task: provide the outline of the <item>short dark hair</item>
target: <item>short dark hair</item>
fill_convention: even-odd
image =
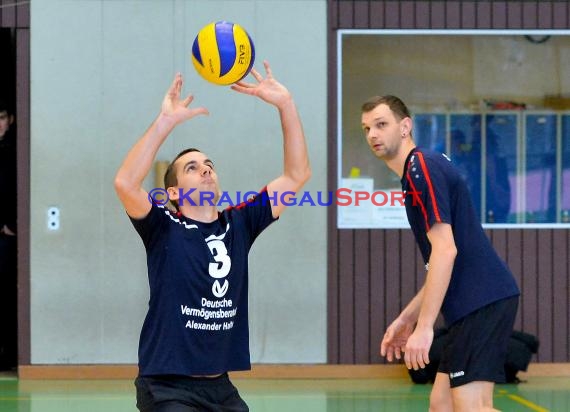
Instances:
[[[407,117],[412,117],[408,108],[401,99],[395,96],[391,95],[386,95],[384,96],[374,96],[367,100],[362,106],[362,112],[365,113],[369,112],[381,104],[386,104],[398,119],[401,120]]]
[[[176,186],[178,185],[175,167],[175,162],[181,157],[188,153],[193,152],[202,152],[196,148],[187,148],[179,153],[171,162],[168,166],[165,173],[164,178],[164,188],[167,189],[170,187]],[[178,202],[174,200],[171,200],[171,202],[178,210]]]
[[[12,106],[13,105],[7,104],[9,103],[5,100],[0,98],[0,112],[6,112],[10,115],[13,115],[14,113]]]

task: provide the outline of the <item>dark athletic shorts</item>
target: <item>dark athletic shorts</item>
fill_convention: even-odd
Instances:
[[[197,378],[174,375],[140,376],[136,378],[135,383],[137,395],[137,408],[142,412],[204,412],[208,411],[215,412],[247,412],[249,409],[226,373],[216,378]]]
[[[449,375],[452,388],[476,381],[485,381],[499,383],[505,382],[504,366],[506,358],[507,346],[511,336],[518,306],[519,297],[515,296],[494,302],[470,314],[451,325],[447,335],[438,371]]]

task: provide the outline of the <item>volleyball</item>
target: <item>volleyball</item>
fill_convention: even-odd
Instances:
[[[255,57],[255,51],[253,41],[243,27],[235,23],[224,21],[217,21],[204,26],[197,34],[192,47],[192,61],[196,70],[205,80],[218,85],[228,85],[240,81],[249,73],[253,65]]]

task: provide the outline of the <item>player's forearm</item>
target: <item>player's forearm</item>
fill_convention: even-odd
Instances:
[[[172,120],[160,114],[143,135],[130,150],[118,171],[115,178],[115,185],[126,190],[131,189],[137,189],[141,187],[144,180],[150,171],[157,153],[160,147],[174,127]]]
[[[286,102],[279,107],[280,116],[283,133],[284,157],[284,175],[296,182],[299,188],[309,179],[311,172],[306,143],[301,121],[294,102],[290,97]]]
[[[417,327],[433,328],[438,315],[441,309],[442,304],[449,285],[457,250],[451,246],[443,249],[437,250],[432,249],[426,281],[424,288],[424,294],[418,318]]]
[[[413,324],[417,322],[419,315],[423,299],[425,286],[423,286],[414,297],[401,313],[399,317],[406,323]]]

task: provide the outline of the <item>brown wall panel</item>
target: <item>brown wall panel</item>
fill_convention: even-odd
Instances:
[[[430,6],[430,28],[437,29],[446,29],[446,3],[443,1],[433,1],[428,3]]]
[[[552,12],[553,10],[552,3],[548,2],[541,2],[543,3],[538,3],[537,7],[538,11],[537,16],[538,20],[538,24],[537,24],[539,28],[551,28],[552,26],[553,16]]]
[[[570,283],[568,274],[570,273],[570,236],[568,231],[564,230],[554,230],[552,247],[553,263],[552,271],[553,279],[553,294],[552,299],[553,321],[552,341],[553,347],[553,362],[564,362],[570,360],[570,344],[569,340],[570,332]]]
[[[522,5],[517,2],[512,3],[507,3],[507,27],[509,28],[518,29],[522,28]]]
[[[522,276],[522,268],[523,266],[521,253],[522,245],[522,236],[523,230],[519,229],[506,230],[507,238],[506,262],[512,271],[519,288],[523,289]],[[519,308],[515,322],[514,328],[522,331],[522,303],[519,301]]]
[[[30,30],[26,28],[17,28],[16,33],[16,109],[18,117],[17,124],[17,133],[18,137],[17,150],[18,161],[17,172],[17,180],[18,192],[17,196],[19,225],[18,230],[18,336],[19,365],[28,365],[31,361],[30,302],[30,266],[29,262],[30,250],[30,236],[29,232],[30,210],[28,206],[30,202],[30,75]]]
[[[492,242],[497,252],[502,259],[506,261],[507,251],[507,244],[506,229],[497,229],[495,230],[488,230],[488,235]]]
[[[460,27],[464,29],[471,29],[477,27],[476,1],[466,1],[461,3],[461,17],[460,15],[461,22]]]
[[[333,29],[343,28],[360,29],[373,28],[384,29],[494,29],[568,29],[570,3],[563,1],[440,1],[434,0],[430,1],[360,0],[349,0],[335,1],[329,0],[329,12],[333,17]]]
[[[386,303],[386,321],[389,325],[398,315],[401,307],[401,301],[400,294],[401,288],[400,257],[403,251],[400,247],[400,230],[391,229],[386,231],[386,238],[384,260],[385,258],[386,283],[385,290],[386,294],[384,299]]]
[[[532,29],[539,28],[538,23],[539,18],[538,17],[538,11],[537,2],[524,2],[522,5],[522,16],[523,24],[522,29]]]
[[[451,29],[458,29],[462,28],[461,25],[461,20],[462,2],[448,2],[446,5],[446,28]]]
[[[12,27],[10,28],[16,27],[16,12],[17,8],[10,5],[15,2],[12,0],[0,0],[0,17],[1,27]]]
[[[17,27],[22,28],[29,28],[30,26],[30,6],[29,2],[23,3],[25,2],[21,2],[18,6],[16,10],[16,23]]]
[[[493,28],[492,24],[491,15],[492,10],[491,6],[492,6],[491,2],[476,2],[475,28]]]
[[[328,256],[327,287],[327,314],[335,314],[327,317],[327,362],[332,363],[338,363],[340,358],[339,325],[339,294],[340,286],[339,279],[341,274],[338,268],[338,239],[340,231],[336,230],[327,230],[327,252]],[[337,61],[336,34],[334,30],[327,30],[327,54],[332,61]],[[335,130],[336,119],[338,110],[333,98],[329,98],[327,106],[328,117],[327,126],[329,130]],[[335,90],[337,77],[336,65],[328,64],[327,69],[327,90]],[[327,177],[327,186],[336,190],[337,162],[329,162]],[[337,17],[338,11],[336,5],[329,5],[327,16],[327,25],[332,28],[338,25]],[[337,210],[333,207],[327,207],[327,224],[329,228],[337,226]],[[330,139],[328,156],[337,152],[337,139]]]
[[[370,253],[371,257],[370,264],[370,294],[371,298],[370,307],[370,339],[369,346],[371,363],[380,363],[385,361],[379,356],[379,343],[384,333],[387,326],[385,304],[386,286],[386,274],[384,253],[385,249],[385,237],[386,231],[380,230],[371,230],[370,241]]]
[[[416,28],[421,28],[419,27],[428,28],[431,26],[431,17],[429,5],[429,2],[414,2],[415,8],[415,14]]]
[[[337,3],[337,20],[340,27],[350,27],[350,28],[354,27],[354,2],[350,1],[341,1]]]
[[[384,12],[383,14],[385,18],[384,22],[386,29],[395,29],[400,27],[401,23],[401,5],[396,1],[386,1],[385,4]]]
[[[30,147],[30,55],[29,4],[12,0],[0,0],[0,28],[12,28],[13,39],[16,51],[15,55],[16,79],[16,117],[18,142],[17,143],[17,171],[18,235],[18,310],[18,365],[30,365],[30,269],[29,263],[30,249],[29,227],[30,217],[29,205],[30,197],[30,159],[29,155]]]
[[[369,10],[369,3],[365,1],[361,1],[354,3],[353,15],[354,17],[354,28],[359,29],[365,29],[369,28],[370,24],[369,19],[370,15]]]
[[[508,27],[507,19],[508,15],[508,5],[504,2],[500,2],[491,4],[491,15],[492,27],[498,29],[503,29]]]
[[[354,249],[356,258],[354,264],[354,289],[355,293],[354,298],[354,307],[355,313],[354,317],[355,359],[355,363],[369,363],[370,359],[369,344],[370,340],[369,336],[370,330],[370,302],[371,298],[370,291],[370,260],[374,253],[361,253],[361,251],[370,251],[370,230],[363,230],[356,233],[354,244]]]
[[[340,272],[338,269],[333,272],[329,271],[327,278],[327,314],[334,313],[336,316],[327,316],[327,355],[328,359],[334,359],[337,363],[340,356],[339,347],[339,338],[340,334],[339,325],[339,296],[340,286],[339,282]],[[329,231],[327,238],[328,242],[328,257],[329,267],[333,267],[338,268],[338,231]],[[329,216],[329,225],[336,225],[336,220],[332,222]]]
[[[404,250],[408,253],[400,253],[400,273],[396,274],[396,276],[400,275],[402,279],[401,288],[401,301],[405,304],[411,300],[415,295],[418,289],[421,284],[418,284],[416,275],[417,271],[415,240],[411,230],[407,230],[403,231],[400,231],[401,237],[400,250]],[[423,281],[423,270],[421,270],[419,274],[421,275]]]
[[[564,2],[554,2],[552,5],[552,15],[553,20],[552,29],[565,29],[570,27],[569,16],[569,10],[570,6],[569,6],[568,2]]]
[[[537,319],[538,307],[537,308],[538,275],[537,254],[536,250],[537,246],[537,229],[523,230],[522,243],[522,264],[521,301],[522,329],[527,332],[532,334],[537,335],[538,331]]]
[[[374,27],[383,27],[385,24],[385,2],[369,2],[369,9],[370,15],[368,20],[369,24],[369,28]]]
[[[425,271],[421,257],[410,230],[338,230],[336,224],[336,211],[329,207],[329,250],[328,363],[385,363],[379,355],[379,343],[388,325],[408,302],[425,280]],[[336,96],[336,30],[360,28],[383,29],[523,29],[570,29],[570,5],[566,1],[399,1],[329,0],[329,96]],[[487,233],[497,251],[510,267],[522,292],[521,301],[514,328],[538,335],[541,344],[536,360],[540,362],[570,362],[570,231],[565,229],[487,229]],[[337,110],[335,98],[329,100],[329,131],[330,141],[328,181],[331,190],[336,189],[337,163],[336,122]]]
[[[339,235],[338,256],[339,268],[341,275],[339,279],[339,337],[340,346],[342,349],[340,353],[340,363],[352,363],[355,361],[354,356],[355,322],[354,324],[355,314],[354,297],[355,293],[354,288],[354,238],[357,233],[351,230],[341,230]],[[350,276],[345,276],[341,274],[350,274]]]
[[[537,267],[536,271],[537,285],[537,324],[538,330],[537,335],[539,339],[543,344],[540,352],[537,357],[539,361],[544,359],[552,361],[553,353],[553,304],[552,306],[553,298],[553,253],[552,242],[553,234],[551,230],[543,231],[537,230],[537,235],[538,241],[536,254],[537,258]]]
[[[412,29],[416,27],[415,16],[415,7],[414,3],[410,2],[406,2],[401,5],[400,12],[400,28],[408,29]]]
[[[421,287],[425,281],[426,271],[422,256],[420,251],[418,247],[416,246],[414,237],[411,231],[407,231],[411,234],[412,239],[414,239],[414,242],[409,244],[405,246],[406,250],[410,252],[413,247],[415,253],[416,267],[416,291],[418,291]]]

